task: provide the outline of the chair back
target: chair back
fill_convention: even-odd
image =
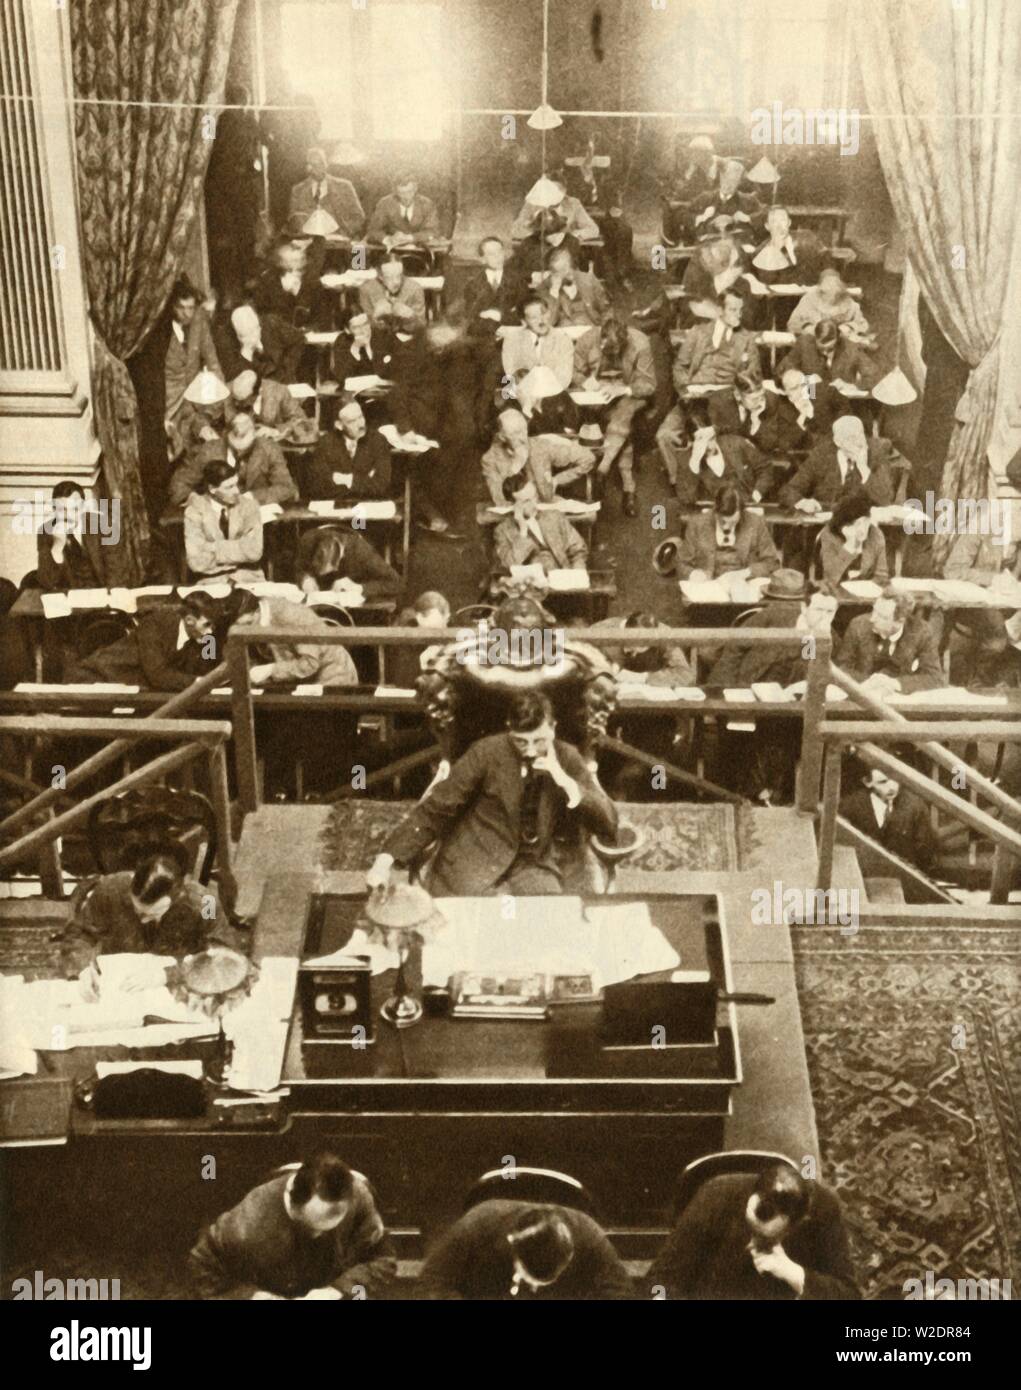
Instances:
[[[741,611],[735,618],[731,626],[734,628],[745,626],[753,616],[761,611],[762,605],[760,604]]]
[[[142,855],[158,845],[173,841],[183,845],[189,856],[189,872],[203,884],[208,884],[217,848],[216,820],[210,800],[197,791],[158,786],[148,786],[129,790],[107,798],[94,806],[87,821],[87,837],[94,862],[100,873],[111,873],[133,868]]]
[[[485,619],[491,618],[496,610],[494,605],[484,603],[468,604],[458,610],[453,614],[454,624],[472,625]]]
[[[794,1171],[799,1171],[796,1164],[783,1154],[767,1151],[736,1150],[706,1155],[689,1163],[681,1173],[675,1189],[672,1206],[672,1218],[675,1223],[702,1185],[713,1178],[737,1174],[757,1175],[778,1163],[786,1164]]]
[[[355,626],[354,617],[348,609],[330,604],[309,604],[310,611],[314,613],[319,621],[326,626],[338,628]]]
[[[591,1216],[596,1216],[595,1203],[591,1195],[580,1181],[561,1171],[535,1167],[518,1166],[513,1168],[490,1170],[480,1177],[466,1195],[463,1209],[466,1213],[487,1200],[512,1200],[543,1205],[553,1204],[572,1208]]]
[[[99,614],[81,625],[75,643],[75,648],[79,660],[83,660],[103,648],[113,644],[135,629],[136,623],[133,617],[125,613],[113,612]]]

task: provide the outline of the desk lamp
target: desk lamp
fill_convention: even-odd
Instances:
[[[203,1069],[207,1079],[217,1084],[223,1083],[229,1063],[231,1048],[223,1028],[223,1015],[243,1002],[248,996],[259,974],[258,967],[242,954],[227,947],[212,946],[203,951],[186,957],[168,972],[168,987],[173,995],[194,1010],[218,1021],[218,1033],[213,1057]]]
[[[406,967],[413,943],[425,944],[434,937],[436,927],[442,920],[429,893],[423,886],[397,883],[373,891],[366,904],[365,914],[373,929],[369,934],[369,938],[397,952],[399,961],[394,992],[382,1005],[380,1012],[383,1020],[400,1029],[410,1027],[422,1018],[423,1005],[409,990]]]

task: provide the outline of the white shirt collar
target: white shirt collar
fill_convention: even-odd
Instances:
[[[185,333],[183,325],[175,319],[171,319],[171,323],[174,334],[179,343],[184,344],[185,340]]]
[[[723,342],[730,342],[733,337],[734,330],[724,322],[722,318],[718,318],[714,323],[712,337],[712,344],[715,349],[719,349]]]
[[[892,808],[884,799],[874,792],[870,792],[870,796],[878,825],[882,828]]]
[[[190,638],[182,618],[179,622],[175,650],[179,651],[188,644]]]

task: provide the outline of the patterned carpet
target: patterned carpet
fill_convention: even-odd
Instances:
[[[932,1269],[934,1278],[1011,1278],[1017,1298],[1021,1286],[1021,925],[982,928],[936,927],[863,928],[853,939],[819,927],[793,928],[796,965],[812,1089],[826,1173],[843,1200],[865,1295],[874,1298],[902,1298],[904,1281]]]
[[[732,807],[722,804],[702,805],[679,803],[661,806],[635,803],[619,803],[620,819],[643,829],[645,839],[640,849],[626,861],[628,871],[663,872],[673,870],[734,870],[737,866]],[[394,802],[351,799],[333,807],[320,841],[320,863],[327,870],[361,872],[379,851],[394,822]]]

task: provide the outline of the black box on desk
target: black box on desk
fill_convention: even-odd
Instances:
[[[374,1041],[370,965],[367,957],[344,954],[344,949],[350,936],[349,918],[346,934],[331,918],[326,897],[318,896],[312,899],[302,953],[306,958],[299,964],[298,993],[301,1011],[303,1039],[308,1042],[363,1046]]]

